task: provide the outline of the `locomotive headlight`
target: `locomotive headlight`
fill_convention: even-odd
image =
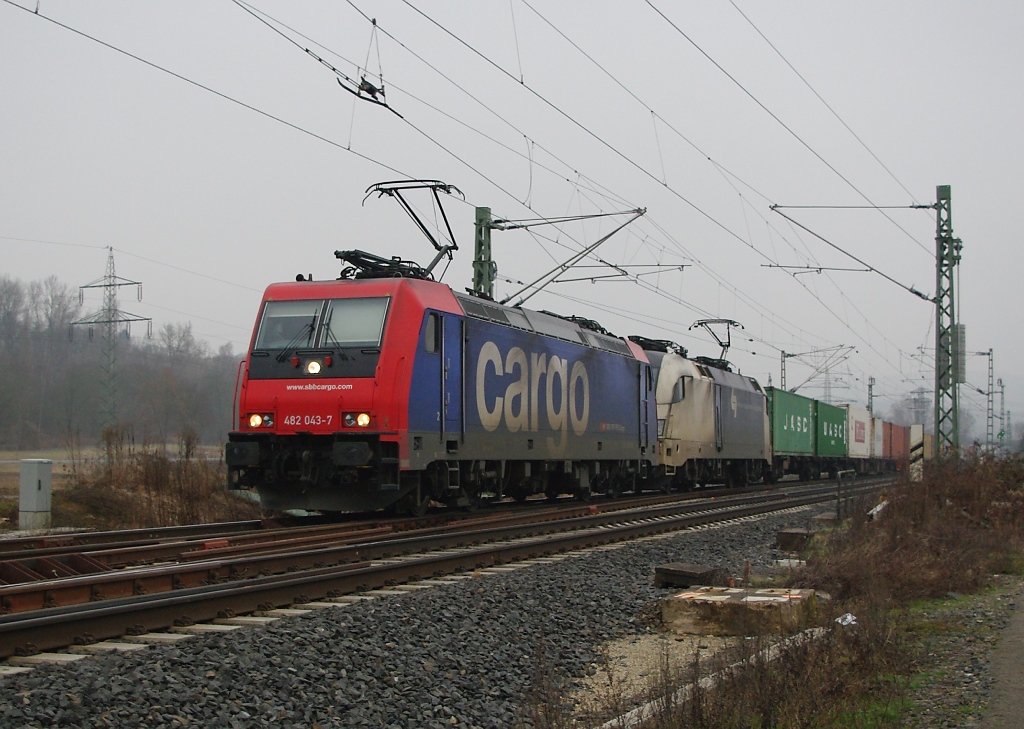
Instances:
[[[365,413],[359,413],[356,417],[356,424],[361,427],[367,427],[370,422],[370,418],[369,414]]]
[[[317,360],[310,360],[305,367],[307,374],[316,375],[320,373],[321,369],[321,363]]]
[[[249,423],[250,427],[254,428],[258,428],[262,425],[263,421],[263,417],[259,414],[251,414],[249,418]]]

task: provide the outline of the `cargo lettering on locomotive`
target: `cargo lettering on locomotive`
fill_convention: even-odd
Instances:
[[[503,425],[510,432],[526,431],[539,432],[542,401],[550,429],[561,434],[559,443],[548,437],[549,448],[559,450],[564,449],[569,426],[578,437],[586,433],[590,415],[590,378],[585,364],[580,361],[569,363],[568,359],[546,353],[528,352],[517,346],[511,347],[503,359],[500,349],[493,341],[487,341],[481,347],[476,364],[476,403],[480,420],[485,430],[493,432]],[[503,395],[493,395],[489,402],[486,394],[488,377],[500,378],[498,390],[510,378]]]

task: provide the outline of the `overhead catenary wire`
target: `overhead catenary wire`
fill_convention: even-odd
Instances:
[[[653,116],[657,114],[652,110],[648,104],[647,104],[628,87],[624,84],[616,79],[613,75],[601,66],[599,62],[595,59],[576,43],[575,43],[570,39],[550,22],[546,17],[539,12],[527,2],[524,0],[522,0],[524,5],[534,12],[557,33],[576,49],[578,50],[585,56],[590,60],[615,83],[622,88],[629,94],[644,106],[644,108],[649,110]],[[469,48],[489,62],[493,66],[501,71],[508,76],[508,73],[499,67],[494,61],[490,60],[485,56],[467,43],[457,38],[462,44]],[[703,155],[699,148],[691,141],[677,130],[670,124],[666,122],[670,129],[676,132],[682,138],[699,152]],[[711,158],[705,155],[706,158],[722,171],[728,173],[730,176],[735,177],[738,181],[749,187],[751,186],[747,183],[743,182],[740,178],[736,177],[733,173],[730,173],[712,160]],[[733,236],[742,242],[745,243],[737,234],[726,228]],[[417,9],[417,12],[431,20],[436,26],[437,24],[432,19],[427,16],[421,11]],[[816,299],[823,305],[823,303],[817,295],[812,293],[812,296]],[[653,175],[642,168],[639,168],[642,170],[649,176],[656,179]],[[773,260],[766,256],[758,250],[759,255],[769,260]],[[546,99],[544,99],[546,103],[548,103],[554,107],[557,111],[557,106],[556,106]],[[402,0],[412,7],[416,8],[409,3],[408,0]],[[752,244],[748,244],[753,250],[757,250]],[[849,324],[844,320],[844,324],[849,328]],[[569,117],[559,110],[558,111],[568,118]],[[667,185],[665,186],[671,190],[672,188]],[[866,200],[867,200],[866,196],[861,195]],[[534,93],[540,96],[535,90]],[[768,200],[766,196],[762,196],[767,200]],[[751,189],[755,189],[752,186]],[[804,288],[807,289],[806,285]],[[687,203],[690,201],[686,201]],[[843,320],[842,318],[839,320]]]
[[[584,126],[579,122],[527,85],[519,83],[546,104],[585,131],[646,175],[652,179],[657,180],[655,176]],[[507,77],[515,80],[514,76],[462,39],[414,6],[406,0],[402,1],[416,12],[484,60]],[[670,187],[665,185],[668,190],[688,204],[739,241],[743,243],[768,260],[772,260],[726,226],[695,205]],[[816,293],[810,292],[815,299],[841,322],[852,330],[848,323],[833,312],[824,303]],[[356,6],[353,0],[347,2],[354,8],[370,23],[371,19]],[[385,29],[380,30],[397,42],[401,44],[398,40]],[[855,330],[854,335],[862,338]],[[869,342],[864,341],[867,345],[871,346]],[[730,286],[734,291],[735,287]]]
[[[367,156],[357,152],[355,152],[352,150],[346,150],[358,155],[359,156],[368,159],[372,162],[379,164],[382,164],[378,161],[368,157]],[[322,138],[323,141],[327,141],[330,143],[334,144],[334,145],[344,149],[345,147],[342,146],[337,144],[338,143],[331,142],[331,140],[324,138]],[[253,108],[254,111],[259,111],[257,112],[262,113],[266,116],[270,116],[271,118],[275,118],[273,116],[260,111],[260,110]],[[388,169],[392,169],[392,170],[397,172],[398,171],[386,165],[382,165],[382,166]],[[235,103],[240,103],[235,100],[230,98],[230,97],[225,96],[228,100],[235,101]],[[301,129],[300,127],[295,127],[301,131],[305,132],[306,130]],[[200,87],[205,88],[201,84],[195,84]],[[182,79],[189,81],[190,83],[194,83],[186,79]],[[172,75],[178,75],[173,73],[172,71]],[[296,126],[294,125],[288,124],[290,125],[288,126]],[[278,119],[278,121],[284,121],[279,119]],[[400,172],[399,172],[398,174],[404,174]],[[207,90],[212,91],[211,89],[207,89]],[[13,3],[8,3],[11,4],[15,4]],[[125,54],[128,55],[132,55],[130,54]],[[139,60],[143,60],[141,59],[136,59]],[[151,64],[149,65],[153,65],[155,64]],[[160,70],[164,70],[166,69],[162,69]],[[218,95],[222,95],[224,94],[220,94]],[[179,78],[181,78],[180,75]]]
[[[41,13],[35,13],[11,0],[0,0],[8,5],[19,9],[86,39],[96,43],[145,65],[249,110],[292,129],[347,152],[399,175],[411,177],[408,173],[343,145],[319,134],[261,109],[185,76],[119,47]]]
[[[926,301],[933,302],[932,298],[914,288],[900,282],[876,268],[834,243],[780,211],[778,206],[771,206],[773,210],[791,222],[836,250],[860,264],[894,284],[914,295]]]
[[[873,204],[869,197],[857,186],[819,153],[807,142],[751,92],[688,35],[673,21],[649,0],[644,1],[667,23],[674,29],[742,91],[815,157],[836,175],[863,199]],[[887,219],[903,232],[919,247],[927,253],[931,253],[906,230],[886,215]]]
[[[793,65],[750,18],[747,14],[742,11],[734,0],[728,0],[734,8],[765,42],[807,87],[811,92],[883,169],[912,200],[917,201],[913,194],[881,160],[839,114],[818,92],[810,83]]]

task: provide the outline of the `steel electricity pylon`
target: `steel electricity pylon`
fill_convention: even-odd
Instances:
[[[101,309],[76,321],[72,322],[72,326],[88,326],[90,339],[96,327],[100,327],[103,347],[102,371],[103,377],[103,390],[102,423],[104,427],[113,427],[117,422],[116,362],[117,358],[117,336],[120,327],[123,323],[126,339],[130,334],[131,322],[147,321],[147,336],[152,336],[152,319],[135,315],[119,309],[117,301],[117,289],[122,286],[134,285],[138,287],[138,300],[141,301],[141,283],[118,277],[115,272],[114,256],[112,247],[108,247],[108,255],[105,275],[101,278],[80,287],[80,301],[84,301],[84,289],[103,288],[103,305]]]

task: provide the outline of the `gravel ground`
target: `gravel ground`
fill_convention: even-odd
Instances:
[[[778,555],[773,548],[777,529],[805,525],[812,511],[800,510],[750,521],[676,534],[668,538],[637,542],[616,549],[407,594],[318,611],[266,627],[189,640],[174,646],[153,647],[140,654],[99,656],[64,667],[48,667],[0,680],[0,727],[82,726],[244,727],[274,724],[284,727],[372,726],[377,727],[486,727],[531,726],[521,704],[538,669],[570,682],[594,671],[602,643],[651,630],[638,615],[668,591],[652,587],[653,567],[676,560],[722,567],[741,575],[744,559],[756,567],[768,567]]]
[[[1017,578],[1001,576],[996,579],[993,589],[980,595],[953,598],[916,616],[918,632],[922,636],[923,672],[915,681],[909,697],[912,704],[905,726],[921,729],[974,727],[980,724],[992,692],[993,680],[990,670],[991,653],[1009,620],[1021,589],[1021,581]]]

